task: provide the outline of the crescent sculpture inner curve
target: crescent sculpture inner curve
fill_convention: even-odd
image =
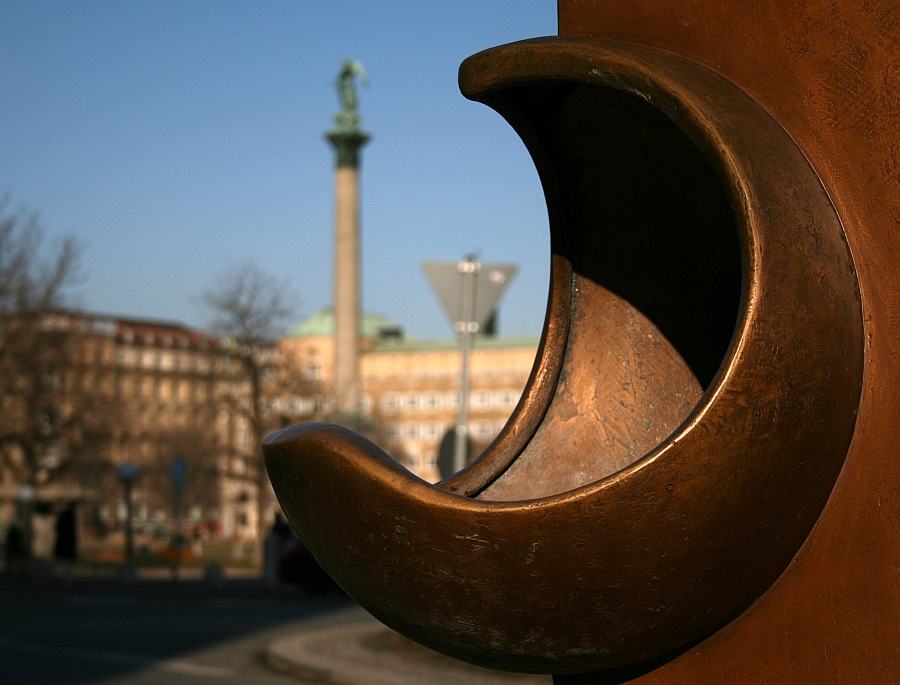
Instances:
[[[466,59],[459,72],[462,93],[495,109],[515,128],[533,156],[546,195],[551,235],[551,279],[544,333],[530,381],[504,431],[473,465],[438,485],[423,482],[366,439],[336,425],[296,425],[268,437],[263,448],[274,489],[291,523],[325,569],[372,614],[403,635],[457,658],[500,669],[559,674],[641,667],[667,659],[721,628],[767,591],[800,549],[828,499],[853,434],[862,371],[863,341],[856,276],[840,222],[817,175],[786,131],[737,86],[704,67],[670,53],[612,40],[547,38],[494,48]]]

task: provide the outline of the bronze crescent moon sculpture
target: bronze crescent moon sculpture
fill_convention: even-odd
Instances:
[[[560,674],[642,667],[676,655],[735,618],[777,581],[809,534],[833,488],[853,434],[862,373],[863,335],[856,275],[840,222],[814,170],[783,127],[734,84],[704,67],[668,52],[613,40],[551,38],[517,43],[479,53],[462,63],[459,82],[465,95],[497,109],[521,135],[538,168],[548,204],[552,257],[550,292],[544,333],[531,379],[506,429],[473,465],[437,486],[414,476],[373,443],[339,426],[311,423],[291,427],[267,438],[264,449],[271,480],[288,518],[317,559],[347,592],[384,623],[416,641],[460,659],[501,669]]]

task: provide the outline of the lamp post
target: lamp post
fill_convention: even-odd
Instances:
[[[125,562],[129,567],[133,567],[134,559],[133,530],[132,513],[133,509],[132,502],[132,492],[133,486],[139,474],[139,468],[133,463],[127,460],[118,468],[118,477],[124,488],[125,500]]]
[[[174,558],[172,571],[174,580],[178,580],[182,550],[184,545],[183,524],[183,499],[187,468],[187,462],[182,457],[175,457],[171,464],[171,468],[174,502],[174,512],[175,525],[171,547],[173,551]]]

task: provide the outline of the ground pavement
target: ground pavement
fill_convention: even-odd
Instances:
[[[511,674],[475,667],[436,653],[399,636],[347,599],[336,598],[334,614],[301,622],[289,632],[276,634],[266,646],[264,657],[268,666],[276,671],[293,676],[300,683],[320,682],[343,685],[550,685],[551,677]],[[292,586],[271,587],[256,575],[226,573],[205,577],[201,569],[181,569],[175,581],[169,569],[141,570],[124,574],[111,570],[81,569],[68,581],[58,578],[45,568],[34,577],[23,579],[0,573],[0,585],[4,595],[53,589],[52,596],[67,592],[77,597],[131,594],[145,601],[165,601],[166,597],[195,595],[204,597],[239,598],[243,602],[260,600],[260,611],[266,611],[265,606],[280,606],[283,599],[298,607],[322,603],[322,597],[310,595],[307,602],[303,592]]]

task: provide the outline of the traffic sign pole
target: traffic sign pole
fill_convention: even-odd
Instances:
[[[461,358],[459,411],[457,421],[453,468],[456,473],[466,466],[469,396],[469,363],[474,335],[480,325],[474,320],[477,297],[477,277],[482,265],[470,255],[466,260],[459,262],[457,266],[461,276],[460,315],[455,323],[455,327],[460,340]]]
[[[424,262],[423,268],[460,341],[461,359],[459,409],[455,433],[453,467],[455,472],[461,470],[467,463],[469,393],[469,363],[475,336],[491,317],[503,293],[517,271],[517,266],[510,264],[483,264],[471,255],[458,262]]]

